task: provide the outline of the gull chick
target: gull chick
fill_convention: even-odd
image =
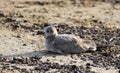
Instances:
[[[58,34],[58,33],[55,27],[51,26],[48,26],[44,28],[45,35],[46,37],[45,41],[45,45],[48,51],[62,54],[71,53],[80,53],[88,51],[96,51],[96,45],[93,41],[87,40],[85,40],[81,38],[78,36],[67,34]]]

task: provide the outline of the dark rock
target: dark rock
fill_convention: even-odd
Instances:
[[[0,60],[1,60],[3,55],[1,53],[0,56]]]
[[[90,69],[91,64],[89,63],[87,63],[86,66],[86,68]]]
[[[10,68],[9,67],[9,65],[5,65],[1,68],[4,69]]]
[[[20,57],[13,57],[13,60],[10,61],[10,63],[22,63],[22,58]]]
[[[14,25],[15,24],[11,25],[13,30],[15,30],[20,27],[16,24]]]
[[[44,27],[51,26],[51,24],[50,23],[46,23],[45,22]]]
[[[75,65],[70,66],[72,67],[72,70],[74,70],[78,67]]]
[[[15,66],[10,66],[14,69],[18,70],[21,69]]]
[[[23,73],[28,73],[26,69],[24,68],[22,69],[20,69],[22,73],[25,72]]]
[[[96,23],[99,21],[96,19],[91,20]]]
[[[22,44],[23,46],[27,46],[27,44]]]
[[[39,30],[38,32],[37,30],[37,35],[45,34],[44,33],[44,32]]]
[[[36,23],[35,22],[32,26],[32,28],[36,29],[37,30],[41,29],[40,28],[40,25]]]
[[[15,20],[11,18],[7,18],[3,21],[6,22],[15,22]]]
[[[87,63],[86,66],[91,66],[91,64],[89,63]]]
[[[25,20],[22,22],[26,22],[25,23],[29,21]]]
[[[4,17],[5,16],[1,11],[0,13],[0,17]]]
[[[43,70],[48,71],[49,69],[47,65],[45,64],[46,65],[42,65],[34,68],[36,69],[34,70],[41,70],[39,71]]]
[[[24,16],[22,15],[20,15],[17,17],[24,18]]]
[[[21,38],[21,36],[19,35],[15,36],[18,38]]]

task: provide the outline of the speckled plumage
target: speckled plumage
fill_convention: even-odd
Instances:
[[[84,52],[90,50],[91,51],[95,51],[96,49],[96,44],[94,42],[87,40],[82,39],[79,37],[74,35],[64,34],[58,34],[56,28],[52,26],[47,26],[49,27],[46,27],[44,31],[45,31],[46,38],[45,43],[46,47],[48,50],[49,51],[57,53],[62,53],[60,54],[67,53],[79,53]]]

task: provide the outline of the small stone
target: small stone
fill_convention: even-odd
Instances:
[[[85,61],[86,61],[86,58],[81,57],[82,60]]]
[[[25,44],[23,44],[23,46],[28,46]]]
[[[41,34],[45,34],[44,33],[43,31],[37,31],[37,35]]]
[[[2,13],[0,13],[0,17],[4,17],[4,14]]]
[[[8,22],[14,22],[16,21],[11,18],[7,18],[3,21]]]
[[[15,30],[20,27],[16,24],[15,25],[11,25],[13,30]]]
[[[96,23],[99,21],[96,19],[91,20]]]
[[[50,26],[52,24],[46,23],[45,22],[44,27]]]
[[[26,20],[22,21],[25,22],[29,22]]]
[[[19,35],[15,36],[18,38],[21,38],[21,36]]]
[[[70,66],[72,67],[72,70],[76,69],[77,66],[75,65]]]
[[[47,61],[50,61],[48,58]]]
[[[87,62],[86,66],[90,66],[92,64],[88,63]]]
[[[15,66],[10,66],[14,69],[17,69],[18,71],[19,68]]]

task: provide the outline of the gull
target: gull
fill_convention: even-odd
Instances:
[[[96,51],[96,47],[97,47],[95,43],[93,41],[89,40],[85,40],[81,38],[78,36],[77,36],[70,34],[58,34],[57,29],[53,26],[48,26],[44,28],[44,32],[46,37],[45,40],[45,45],[48,51],[61,54],[65,54],[70,53],[70,54],[81,53],[88,51]]]

